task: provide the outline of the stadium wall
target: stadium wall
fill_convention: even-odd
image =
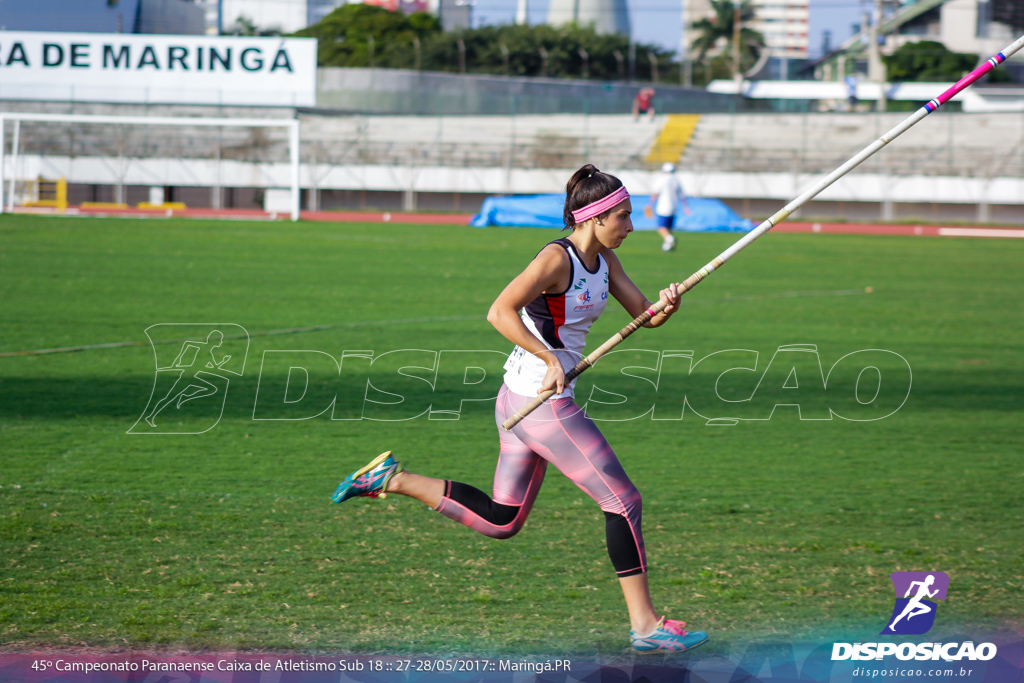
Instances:
[[[651,84],[630,84],[564,79],[522,78],[482,75],[468,75],[408,70],[323,67],[318,69],[317,109],[385,114],[454,115],[496,115],[578,113],[601,114],[628,113],[640,88]],[[687,113],[770,110],[771,103],[751,100],[659,83],[654,105],[659,113]]]
[[[300,183],[304,190],[303,208],[350,209],[477,211],[486,196],[506,194],[537,194],[558,190],[574,169],[445,168],[441,167],[402,168],[391,166],[344,165],[319,175],[315,200],[309,196],[313,185],[310,166],[303,164]],[[801,211],[802,216],[826,219],[1010,222],[1024,223],[1024,178],[900,177],[868,173],[847,175]],[[217,177],[242,179],[242,187],[221,187],[223,208],[260,208],[266,189],[286,187],[290,168],[285,163],[256,165],[233,161],[218,161],[194,160],[152,160],[156,164],[166,164],[166,201],[182,201],[195,208],[215,206],[211,190],[218,185]],[[798,193],[815,178],[784,173],[682,173],[678,175],[690,194],[721,199],[745,218],[770,214]],[[68,164],[69,200],[110,201],[109,164],[98,158],[55,159],[27,156],[21,161],[30,174],[41,174],[45,168]],[[658,172],[608,169],[619,175],[634,194],[649,194],[657,181]],[[126,178],[128,201],[142,197],[152,174],[143,172]]]
[[[549,193],[561,187],[582,158],[595,159],[600,167],[621,175],[633,192],[648,193],[657,174],[643,158],[643,137],[656,135],[658,123],[633,122],[631,116],[566,116],[468,117],[301,116],[303,145],[301,177],[304,209],[425,210],[475,212],[489,195]],[[1024,157],[1019,146],[1024,123],[1019,115],[989,115],[983,130],[968,137],[957,133],[958,154],[933,154],[929,164],[919,164],[924,172],[893,173],[889,166],[903,153],[920,154],[907,139],[830,188],[801,212],[803,217],[820,219],[954,221],[1024,223]],[[228,146],[219,161],[209,139],[185,129],[166,140],[151,140],[146,144],[170,149],[187,140],[186,159],[156,152],[133,174],[116,181],[111,174],[113,142],[106,141],[107,157],[96,153],[97,141],[77,136],[73,155],[57,146],[49,151],[32,150],[29,129],[23,126],[18,173],[20,179],[67,177],[70,203],[113,201],[115,196],[132,205],[148,199],[149,186],[163,185],[166,201],[179,201],[196,208],[263,208],[268,189],[288,187],[288,165],[282,152],[273,163],[228,158]],[[819,114],[791,121],[780,115],[717,118],[743,122],[737,131],[721,124],[709,126],[706,145],[722,139],[714,154],[692,160],[688,151],[680,163],[683,186],[693,195],[719,198],[744,217],[768,216],[819,175],[810,163],[781,164],[770,170],[774,153],[765,140],[789,149],[820,152],[818,138],[801,134],[819,127],[851,129],[847,136],[860,137],[868,116]],[[108,114],[217,115],[279,118],[282,110],[236,107],[160,107],[91,104],[3,102],[0,110]],[[610,137],[613,150],[637,141],[640,155],[605,156],[609,150],[581,145],[559,163],[557,155],[536,155],[531,149],[551,150],[552,139],[588,128],[594,140]],[[480,149],[479,136],[466,133],[490,121],[486,136],[496,148],[516,151],[498,155],[497,163],[465,156]],[[946,172],[945,157],[983,160],[988,165],[960,173]],[[739,129],[752,127],[767,157],[759,161],[751,157]],[[252,142],[253,150],[286,148],[280,131]],[[958,115],[937,130],[948,133],[961,118],[983,115]],[[993,165],[984,160],[1006,153],[1005,163]],[[948,136],[928,133],[934,147]],[[965,130],[976,128],[981,119],[962,122]],[[836,134],[833,144],[845,148],[846,140]],[[235,146],[244,157],[249,140]],[[5,148],[10,149],[12,131],[8,128]],[[375,146],[383,139],[395,148]],[[49,129],[47,138],[62,137]],[[1001,128],[994,117],[1005,117]],[[123,192],[112,190],[119,181]]]

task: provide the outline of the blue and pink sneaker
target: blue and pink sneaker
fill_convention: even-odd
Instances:
[[[360,496],[385,498],[388,481],[397,473],[403,471],[402,465],[391,456],[391,451],[387,451],[373,459],[370,463],[350,474],[337,488],[332,497],[332,502],[341,503],[351,498]]]
[[[662,617],[654,631],[646,635],[641,635],[631,630],[632,648],[637,652],[643,654],[662,652],[682,652],[691,650],[707,642],[709,636],[704,632],[688,632],[684,629],[685,622],[672,620]]]

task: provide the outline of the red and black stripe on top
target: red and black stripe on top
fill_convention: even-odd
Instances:
[[[558,336],[559,329],[565,324],[565,292],[558,294],[542,294],[535,299],[525,307],[525,312],[532,320],[536,328],[541,335],[543,340],[553,349],[564,349],[565,345]]]

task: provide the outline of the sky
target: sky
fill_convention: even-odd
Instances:
[[[627,0],[630,7],[634,37],[638,42],[658,44],[675,51],[679,50],[682,31],[681,16],[682,0]],[[810,0],[809,50],[811,58],[820,56],[823,30],[831,30],[831,45],[836,46],[852,35],[851,25],[860,23],[862,11],[872,4],[871,0]],[[473,25],[513,23],[516,10],[516,0],[468,0],[473,3]],[[78,1],[74,0],[36,0],[32,3],[21,0],[0,0],[0,24],[5,16],[20,12],[45,18],[53,8],[47,6]],[[541,23],[546,20],[548,0],[527,0],[530,23]],[[90,30],[105,30],[94,27]]]
[[[678,51],[682,32],[681,9],[683,0],[629,0],[634,37],[638,42],[653,43]],[[860,23],[863,10],[869,6],[866,0],[810,0],[809,48],[811,57],[820,56],[823,30],[831,31],[831,43],[833,48],[852,35],[851,25]],[[473,25],[510,23],[514,21],[516,0],[475,0]],[[530,23],[541,23],[546,19],[548,0],[527,0]]]

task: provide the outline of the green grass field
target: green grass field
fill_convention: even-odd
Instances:
[[[523,533],[505,542],[481,537],[407,499],[359,500],[336,507],[327,501],[340,478],[382,450],[393,449],[413,470],[489,488],[498,447],[491,405],[466,406],[460,419],[253,421],[263,351],[302,349],[340,356],[344,350],[511,350],[483,318],[492,299],[556,231],[420,226],[1,217],[0,223],[0,353],[146,339],[144,329],[159,323],[236,323],[252,334],[244,376],[232,379],[221,423],[201,435],[130,434],[154,388],[154,351],[147,345],[0,359],[0,648],[10,651],[47,647],[242,649],[310,652],[620,654],[627,644],[628,620],[604,546],[604,518],[594,502],[552,469]],[[768,235],[685,297],[685,307],[665,328],[639,331],[622,346],[634,350],[580,378],[578,396],[595,386],[638,398],[622,406],[594,406],[603,430],[644,496],[644,522],[654,598],[658,608],[712,634],[708,656],[742,640],[843,634],[851,640],[876,637],[893,608],[890,571],[945,570],[952,581],[933,634],[1022,626],[1024,471],[1022,457],[1024,244],[1015,240]],[[914,375],[908,400],[894,415],[876,421],[800,420],[794,408],[778,407],[772,419],[713,427],[691,412],[681,420],[625,419],[652,391],[617,368],[651,358],[641,351],[692,350],[696,359],[731,348],[758,351],[757,376],[786,344],[815,344],[825,373],[841,357],[862,349],[889,349],[906,359]],[[650,298],[668,282],[685,278],[736,239],[736,235],[684,235],[675,253],[662,254],[656,234],[639,233],[618,250],[627,271]],[[677,363],[664,370],[657,395],[725,410],[713,395],[718,367],[685,372]],[[451,398],[463,375],[444,374],[433,399],[425,382],[405,381],[410,406]],[[163,423],[198,432],[210,414],[169,407]],[[613,303],[591,335],[591,348],[629,321]],[[809,402],[871,414],[848,395],[823,398],[802,375]],[[738,397],[755,374],[733,373],[719,390]],[[262,331],[332,325],[314,332],[259,337]],[[314,399],[335,389],[313,376]],[[378,415],[402,416],[400,408],[377,406]],[[280,372],[261,381],[280,387]]]

